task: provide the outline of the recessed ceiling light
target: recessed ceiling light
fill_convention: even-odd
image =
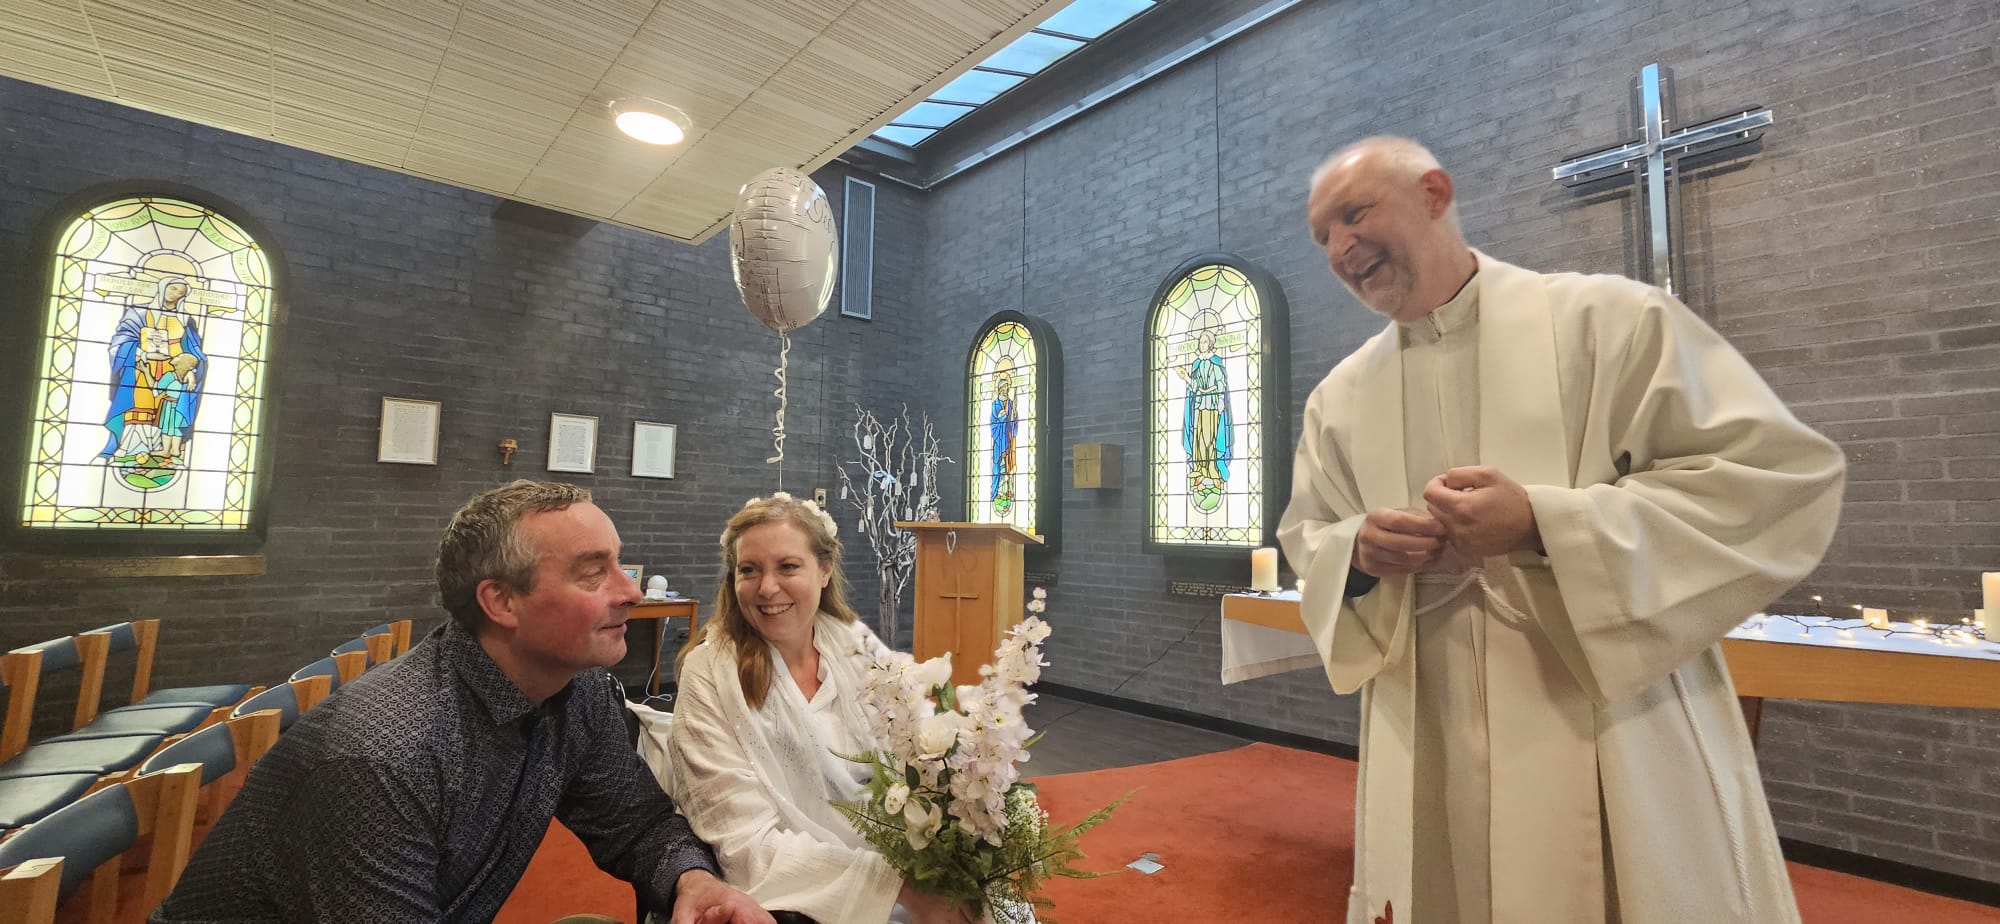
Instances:
[[[688,122],[686,115],[674,107],[651,99],[634,98],[613,101],[610,106],[616,126],[625,134],[637,140],[653,145],[670,145],[678,143],[685,138]]]

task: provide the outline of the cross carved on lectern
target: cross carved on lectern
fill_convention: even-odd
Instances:
[[[981,599],[977,593],[968,593],[963,586],[963,574],[965,569],[954,567],[950,569],[954,579],[952,591],[938,594],[940,598],[954,600],[954,628],[962,624],[963,603],[967,600]],[[956,532],[952,531],[947,547],[947,559],[955,558]]]

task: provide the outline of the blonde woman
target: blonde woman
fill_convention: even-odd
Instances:
[[[699,836],[713,846],[726,880],[771,910],[797,912],[820,924],[881,924],[892,919],[920,924],[961,924],[975,920],[966,907],[913,887],[861,838],[829,801],[861,798],[871,768],[840,758],[877,748],[857,699],[873,652],[882,646],[849,606],[834,522],[819,506],[781,493],[749,502],[731,518],[721,539],[722,565],[715,616],[677,657],[679,690],[666,748],[641,747]]]

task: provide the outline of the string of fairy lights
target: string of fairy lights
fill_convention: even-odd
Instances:
[[[1987,610],[1979,610],[1957,622],[1933,621],[1927,617],[1917,616],[1905,621],[1891,621],[1885,609],[1854,605],[1855,616],[1835,616],[1826,613],[1823,597],[1813,595],[1813,612],[1805,614],[1763,613],[1754,615],[1743,630],[1752,637],[1766,635],[1766,625],[1775,620],[1797,625],[1804,636],[1812,637],[1816,631],[1830,636],[1838,643],[1853,643],[1899,637],[1925,639],[1946,647],[1972,647],[1987,640]]]

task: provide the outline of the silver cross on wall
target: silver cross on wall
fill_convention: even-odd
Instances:
[[[1750,108],[1684,129],[1675,130],[1672,71],[1656,63],[1646,65],[1633,83],[1633,98],[1640,139],[1571,158],[1553,168],[1554,179],[1571,188],[1623,175],[1635,182],[1646,212],[1650,255],[1648,281],[1678,295],[1675,282],[1680,263],[1675,241],[1680,211],[1672,180],[1677,179],[1681,160],[1753,142],[1774,122],[1769,108]]]

